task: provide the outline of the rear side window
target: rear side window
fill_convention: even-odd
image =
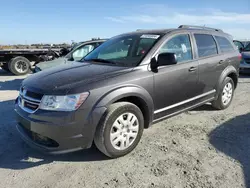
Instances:
[[[232,45],[229,41],[229,40],[224,37],[219,36],[215,36],[216,39],[220,48],[221,52],[226,52],[233,51],[234,49]]]
[[[194,34],[194,35],[196,42],[198,50],[198,56],[201,57],[205,57],[213,55],[218,54],[218,52],[217,48],[216,43],[212,35],[202,34]]]

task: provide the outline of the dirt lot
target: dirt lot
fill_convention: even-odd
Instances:
[[[182,114],[157,124],[145,131],[141,141],[137,148],[130,154],[124,157],[113,160],[108,159],[100,153],[94,147],[88,150],[70,154],[57,156],[49,156],[38,153],[28,147],[20,138],[15,128],[15,114],[13,110],[14,100],[18,94],[19,85],[23,77],[12,76],[0,70],[0,180],[0,188],[10,187],[13,188],[31,187],[29,188],[42,187],[50,188],[79,187],[103,188],[110,187],[162,187],[191,188],[202,187],[227,188],[250,187],[250,77],[245,76],[240,78],[240,82],[236,91],[232,105],[227,110],[221,111],[214,111],[208,104],[199,108]]]

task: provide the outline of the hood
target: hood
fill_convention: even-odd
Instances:
[[[63,57],[62,57],[49,61],[42,62],[37,64],[36,67],[37,67],[42,70],[50,68],[61,65],[63,65],[68,63],[72,63],[72,61],[67,61],[67,59]]]
[[[84,92],[88,84],[112,77],[129,72],[132,68],[116,66],[112,66],[107,64],[100,64],[81,62],[76,62],[70,65],[65,65],[57,67],[51,68],[47,70],[39,72],[28,77],[23,81],[22,85],[32,91],[44,94],[56,95],[60,95],[71,94],[77,92]]]
[[[240,53],[242,54],[242,58],[246,59],[244,58],[249,59],[250,59],[250,51],[248,51]]]

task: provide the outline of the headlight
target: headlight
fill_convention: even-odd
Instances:
[[[85,93],[70,95],[63,96],[59,96],[47,95],[43,96],[40,106],[40,109],[46,110],[57,111],[73,111],[79,108],[82,104],[87,98],[89,94],[90,93],[86,92]]]

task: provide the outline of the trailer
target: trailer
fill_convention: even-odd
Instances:
[[[69,51],[69,49],[65,48],[61,48],[41,49],[30,49],[26,48],[28,49],[6,49],[0,50],[0,67],[4,70],[12,73],[16,75],[24,75],[28,73],[32,70],[32,62],[33,62],[35,66],[37,64],[44,61],[48,61],[66,55]]]

